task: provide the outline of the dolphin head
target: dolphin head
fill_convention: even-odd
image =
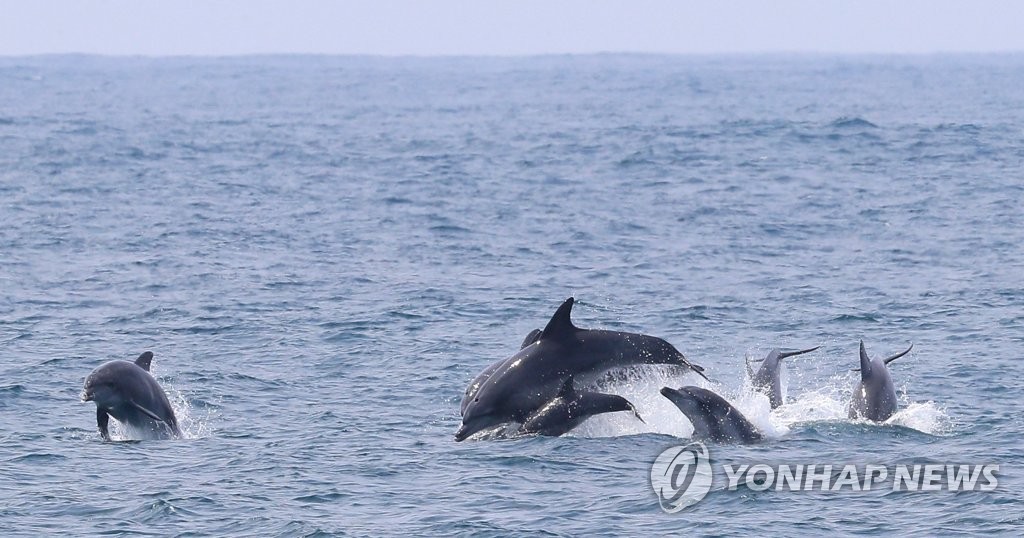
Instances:
[[[753,424],[721,396],[709,390],[694,386],[686,386],[677,390],[667,387],[661,388],[661,394],[674,403],[693,424],[693,438],[706,438],[714,441],[750,443],[760,441],[764,437]]]
[[[479,397],[476,397],[471,403],[463,417],[462,425],[455,435],[455,441],[460,442],[479,432],[502,423],[507,422],[507,420],[499,416],[494,408],[486,404],[480,405]]]
[[[520,421],[556,395],[558,387],[557,379],[553,378],[546,380],[536,376],[534,371],[526,366],[533,360],[535,355],[541,355],[545,353],[543,345],[529,345],[509,358],[494,364],[478,376],[467,390],[461,410],[463,422],[455,437],[456,441],[461,441],[476,433],[497,425],[514,421]],[[536,392],[528,391],[524,394],[523,383],[539,383],[535,388]],[[541,393],[550,393],[547,398],[540,398]]]
[[[671,401],[693,421],[692,415],[703,415],[703,403],[698,394],[686,387],[679,389],[675,389],[668,387],[663,387],[660,392],[665,397]]]
[[[479,401],[476,395],[479,390],[488,377],[489,377],[493,370],[488,369],[480,374],[470,383],[465,392],[460,405],[460,414],[465,415],[467,408],[475,401],[473,400]]]
[[[693,427],[695,437],[704,438],[711,438],[712,426],[708,421],[715,419],[710,414],[705,402],[700,393],[691,389],[696,387],[683,387],[677,390],[669,387],[663,387],[660,392],[665,397],[671,401],[690,421]]]
[[[698,423],[703,424],[713,413],[713,408],[707,397],[704,393],[704,389],[692,386],[686,386],[679,389],[675,389],[668,387],[663,387],[660,392],[665,397],[674,403],[694,424],[695,428],[698,428]]]
[[[508,417],[500,410],[498,404],[504,400],[503,395],[485,381],[471,394],[467,394],[462,412],[462,424],[455,436],[455,441],[460,442],[476,433],[491,427],[508,421]]]
[[[117,406],[125,400],[119,387],[119,376],[124,367],[133,365],[124,361],[111,361],[96,368],[86,377],[81,397],[82,402],[94,401],[98,407],[109,409]]]
[[[468,407],[475,402],[474,400],[478,401],[477,394],[483,386],[493,374],[503,366],[507,359],[502,359],[493,363],[486,368],[475,377],[466,388],[460,407],[460,414],[464,415]]]

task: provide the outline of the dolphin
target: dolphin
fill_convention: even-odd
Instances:
[[[477,375],[470,383],[465,392],[460,407],[460,414],[464,415],[466,408],[469,404],[482,384],[503,364],[509,359],[505,358],[494,362]],[[540,329],[533,329],[525,338],[522,343],[520,349],[526,348],[540,339],[542,332]]]
[[[537,339],[497,366],[482,382],[464,409],[462,425],[455,435],[455,441],[461,441],[476,433],[494,426],[510,422],[522,423],[556,397],[569,375],[586,385],[610,369],[640,364],[666,364],[683,366],[703,376],[703,368],[688,361],[684,355],[663,339],[640,334],[614,331],[580,329],[573,325],[570,316],[574,300],[571,296],[556,311]]]
[[[677,390],[667,387],[661,389],[660,393],[674,403],[687,417],[693,425],[694,431],[692,437],[699,440],[707,440],[717,442],[738,442],[747,444],[761,441],[764,437],[755,426],[735,408],[719,395],[709,390],[694,386],[686,386]]]
[[[861,379],[855,384],[849,409],[849,419],[863,418],[878,422],[885,421],[895,413],[898,407],[896,392],[887,365],[894,360],[903,356],[911,351],[913,343],[907,350],[885,359],[869,359],[863,341],[860,341],[860,369]]]
[[[181,431],[170,403],[164,391],[149,372],[153,353],[148,351],[141,354],[134,362],[115,360],[102,364],[91,372],[86,379],[81,397],[83,402],[94,401],[97,407],[97,425],[102,438],[106,441],[110,439],[108,428],[109,417],[113,416],[116,420],[144,432],[154,438],[182,437]]]
[[[631,402],[620,396],[593,392],[577,392],[573,385],[573,379],[570,375],[564,383],[557,396],[526,420],[521,427],[521,433],[532,433],[548,436],[559,436],[572,430],[591,416],[604,413],[631,410],[636,418],[644,422]]]
[[[772,349],[765,359],[760,359],[764,362],[755,374],[750,366],[751,361],[746,362],[747,371],[754,389],[769,396],[771,406],[773,410],[783,405],[780,374],[781,360],[787,357],[808,353],[817,350],[820,346],[802,350],[792,350]]]

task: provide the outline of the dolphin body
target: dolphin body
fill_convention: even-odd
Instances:
[[[894,360],[903,356],[911,351],[913,343],[907,350],[885,359],[869,359],[863,341],[861,341],[859,350],[860,356],[860,369],[861,379],[855,384],[849,408],[849,418],[853,419],[862,418],[878,422],[884,421],[891,417],[898,410],[898,404],[895,388],[887,365]]]
[[[709,390],[694,386],[686,386],[677,390],[667,387],[661,388],[661,394],[674,403],[687,417],[693,425],[694,431],[692,438],[699,440],[705,440],[724,443],[729,442],[738,442],[746,444],[754,443],[763,440],[763,435],[746,417],[719,395]]]
[[[560,306],[537,338],[508,359],[491,365],[473,381],[479,385],[475,390],[467,390],[467,397],[464,401],[462,425],[455,435],[455,441],[461,441],[478,432],[508,422],[524,422],[557,397],[567,378],[571,376],[588,384],[610,369],[640,364],[667,364],[684,366],[703,376],[703,368],[688,361],[685,356],[663,339],[640,334],[614,331],[580,329],[573,325],[570,316],[574,300],[571,296]],[[525,343],[532,339],[529,335]]]
[[[820,346],[803,350],[792,350],[772,349],[763,361],[761,366],[756,373],[753,372],[749,360],[746,364],[747,371],[754,389],[767,395],[773,410],[783,405],[780,370],[781,366],[781,360],[787,357],[808,353],[817,350]]]
[[[83,401],[95,401],[97,408],[97,425],[102,438],[110,441],[108,426],[109,417],[113,416],[117,421],[143,432],[149,437],[161,439],[178,437],[182,434],[170,403],[162,388],[149,372],[153,354],[148,351],[141,354],[134,362],[115,360],[102,364],[91,372],[86,379],[81,397]]]
[[[591,416],[604,413],[630,410],[640,421],[644,422],[632,404],[622,396],[592,392],[579,392],[575,390],[571,375],[566,380],[556,397],[524,422],[520,431],[524,433],[531,433],[548,436],[560,436],[572,430]]]

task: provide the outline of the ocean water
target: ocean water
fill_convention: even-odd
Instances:
[[[763,528],[778,534],[932,535],[961,532],[1019,535],[1024,531],[1024,423],[1024,56],[708,57],[599,55],[522,58],[447,58],[244,57],[231,59],[62,57],[0,58],[0,535],[246,536],[417,535],[745,535]],[[454,441],[463,389],[484,366],[509,355],[571,295],[576,325],[657,334],[707,369],[711,383],[654,367],[629,370],[604,387],[634,401],[646,425],[623,413],[598,416],[565,437]],[[710,386],[735,403],[769,438],[758,445],[709,444],[713,464],[999,464],[995,491],[786,491],[714,488],[704,500],[674,515],[663,512],[650,481],[651,464],[664,449],[686,443],[693,427],[656,391],[687,384]],[[153,350],[153,371],[173,401],[186,439],[134,441],[132,431],[115,428],[116,443],[100,440],[93,405],[78,401],[84,377],[104,360],[132,358]],[[890,366],[902,401],[899,414],[882,426],[845,418],[860,339],[875,357],[915,348]],[[774,412],[748,388],[743,363],[774,348],[821,346],[820,351],[783,361],[788,404]]]

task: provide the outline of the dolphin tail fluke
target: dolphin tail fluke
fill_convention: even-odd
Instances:
[[[888,365],[891,362],[905,355],[911,351],[913,347],[912,343],[907,350],[885,359],[884,363]]]

